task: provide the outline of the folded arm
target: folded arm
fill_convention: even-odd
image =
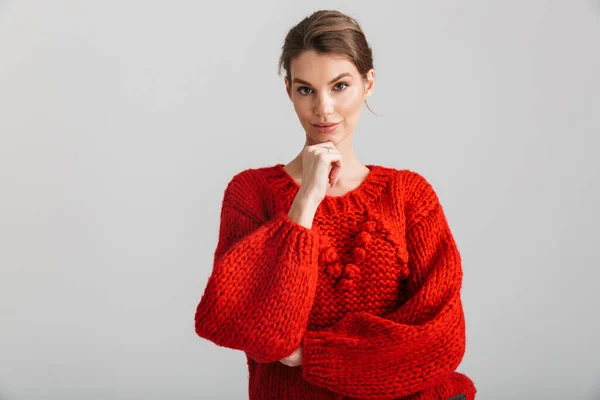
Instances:
[[[252,196],[252,190],[239,175],[229,183],[225,192],[221,211],[219,236],[211,274],[195,314],[195,330],[198,335],[224,347],[242,350],[251,358],[259,362],[273,362],[289,355],[298,347],[305,332],[317,285],[318,234],[315,230],[309,229],[291,220],[285,212],[279,212],[268,220],[262,220],[259,203]]]
[[[461,361],[465,350],[465,324],[460,295],[462,277],[461,258],[451,233],[442,208],[432,188],[425,182],[419,200],[418,211],[408,221],[406,234],[410,273],[406,286],[408,300],[393,312],[381,317],[364,312],[348,314],[336,324],[323,331],[307,331],[302,342],[303,349],[302,374],[307,381],[347,396],[368,399],[394,399],[424,390],[435,384],[456,368]]]

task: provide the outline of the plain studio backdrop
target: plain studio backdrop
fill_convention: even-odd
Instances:
[[[377,117],[364,106],[355,135],[355,150],[361,162],[411,169],[425,176],[437,191],[463,259],[464,279],[462,293],[467,325],[467,349],[459,370],[474,379],[480,399],[600,399],[599,245],[600,203],[600,5],[598,1],[347,1],[258,2],[60,1],[2,1],[0,9],[0,400],[61,399],[247,399],[248,374],[244,352],[218,346],[195,335],[193,316],[211,271],[223,191],[231,176],[244,169],[289,162],[304,145],[304,133],[276,69],[285,34],[295,24],[318,9],[337,9],[359,20],[373,49],[376,74],[374,95],[367,100]]]

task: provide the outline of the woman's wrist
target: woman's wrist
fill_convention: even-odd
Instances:
[[[291,220],[311,230],[314,217],[320,201],[313,196],[306,194],[300,190],[297,194],[288,213]]]

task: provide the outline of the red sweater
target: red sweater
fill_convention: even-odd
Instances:
[[[220,346],[245,351],[249,371],[249,400],[383,399],[440,400],[462,393],[470,400],[475,399],[476,389],[471,379],[455,370],[461,362],[466,348],[465,320],[460,296],[462,277],[461,258],[438,198],[432,186],[417,172],[367,164],[370,172],[360,186],[342,196],[327,196],[319,205],[310,229],[291,220],[287,215],[299,187],[280,163],[272,166],[244,170],[233,177],[225,189],[220,217],[219,235],[211,275],[195,312],[195,330],[198,335]],[[278,361],[296,350],[302,345],[302,366],[290,367]]]

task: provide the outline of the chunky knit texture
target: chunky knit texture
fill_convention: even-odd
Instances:
[[[287,215],[299,187],[280,163],[272,166],[244,170],[233,177],[225,189],[220,217],[220,227],[212,271],[195,314],[195,330],[198,335],[220,346],[245,351],[249,371],[249,400],[375,399],[442,400],[464,392],[468,400],[475,399],[476,389],[471,379],[455,370],[462,360],[466,347],[465,322],[460,293],[462,280],[461,258],[436,192],[423,176],[413,171],[367,164],[370,172],[360,186],[342,196],[328,196],[320,203],[310,229],[294,222]],[[300,347],[304,350],[302,366],[290,367],[278,361]]]

